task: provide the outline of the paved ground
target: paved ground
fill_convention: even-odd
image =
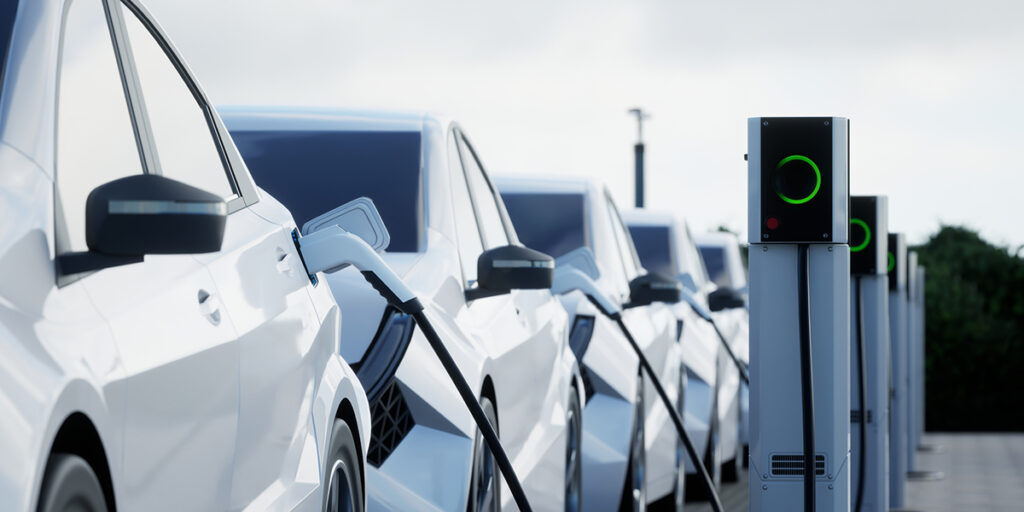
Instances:
[[[1005,434],[997,433],[934,433],[925,436],[925,444],[940,446],[941,450],[934,452],[918,452],[917,469],[943,472],[944,478],[940,480],[912,480],[908,482],[906,511],[937,512],[1024,512],[1024,433]],[[741,512],[748,511],[746,474],[742,473],[739,483],[722,485],[721,496],[726,512]],[[690,512],[710,512],[711,508],[705,503],[688,503],[686,510]]]

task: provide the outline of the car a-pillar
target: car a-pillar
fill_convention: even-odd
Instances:
[[[850,288],[848,119],[835,117],[781,118],[749,118],[748,123],[748,213],[750,292],[750,464],[749,493],[751,511],[805,510],[844,511],[850,508],[849,441],[850,426],[849,387],[849,328]]]

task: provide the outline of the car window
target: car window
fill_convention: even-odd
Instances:
[[[87,250],[85,238],[85,206],[88,195],[97,186],[125,176],[143,173],[143,168],[102,0],[74,0],[65,18],[57,97],[56,189],[67,238],[57,237],[58,253]]]
[[[612,229],[626,277],[630,280],[636,277],[640,274],[640,265],[627,230],[611,197],[606,194],[606,203]]]
[[[673,277],[678,274],[673,259],[669,226],[652,226],[634,225],[628,227],[643,267],[652,272],[656,272],[666,276]]]
[[[471,197],[476,208],[479,223],[483,234],[485,246],[488,249],[508,245],[509,241],[503,220],[497,203],[498,199],[483,171],[482,167],[464,137],[460,135],[457,139],[460,151],[461,159],[465,172],[467,181],[470,187]]]
[[[256,183],[289,209],[299,227],[318,216],[359,197],[368,197],[374,202],[388,230],[391,241],[387,250],[391,252],[418,252],[423,222],[421,135],[419,131],[253,131],[235,130],[231,135]]]
[[[502,199],[520,240],[525,246],[545,253],[555,258],[586,245],[584,215],[584,198],[582,194],[564,193],[555,194],[537,193],[502,193]]]
[[[133,14],[124,17],[148,118],[155,142],[156,155],[163,175],[227,198],[235,195],[235,190],[226,170],[219,146],[207,113],[183,76],[159,43],[131,9],[124,10]]]
[[[9,45],[19,4],[18,0],[9,0],[4,2],[0,7],[0,83],[2,83],[6,62]]]
[[[679,245],[681,248],[681,262],[684,267],[684,270],[690,272],[696,284],[699,288],[703,288],[710,280],[707,274],[703,260],[694,242],[692,234],[688,225],[683,223],[682,233],[684,238]]]
[[[710,278],[717,286],[729,286],[729,277],[725,271],[725,257],[724,248],[715,246],[701,246],[700,251]]]
[[[448,158],[450,170],[452,202],[458,239],[457,243],[462,264],[464,277],[467,284],[474,282],[477,276],[477,261],[483,249],[479,226],[473,213],[473,207],[458,151],[455,133],[451,133],[448,142]]]

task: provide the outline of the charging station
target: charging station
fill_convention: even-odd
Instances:
[[[889,509],[889,456],[888,452],[889,402],[889,367],[890,349],[887,263],[888,255],[887,197],[883,196],[853,196],[850,203],[851,301],[851,389],[851,503],[853,512],[881,512]]]
[[[915,413],[917,420],[915,424],[917,429],[915,439],[915,446],[919,451],[923,445],[923,438],[925,427],[925,289],[926,270],[920,263],[917,268],[914,291],[916,298],[914,319],[917,326],[915,330],[916,337],[913,341],[913,348],[916,355],[916,364],[914,368],[914,388],[916,403]]]
[[[913,471],[917,468],[916,457],[918,442],[917,412],[916,371],[918,355],[916,347],[918,325],[916,320],[917,306],[917,252],[908,250],[907,259],[907,317],[906,321],[907,329],[907,354],[905,371],[907,392],[906,396],[907,440],[905,448],[907,452],[907,469],[908,473]]]
[[[850,322],[849,173],[849,121],[839,117],[787,118],[748,118],[748,216],[750,285],[750,467],[749,494],[751,511],[848,511],[850,507],[849,439],[850,435]]]
[[[905,484],[907,472],[907,450],[908,436],[906,412],[907,392],[907,378],[906,374],[908,349],[906,340],[907,336],[907,252],[904,234],[890,233],[888,253],[890,346],[890,428],[889,445],[890,466],[889,470],[890,480],[890,508],[901,508],[905,501]]]

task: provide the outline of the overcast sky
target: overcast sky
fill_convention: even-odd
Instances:
[[[967,224],[998,244],[1024,245],[1024,5],[1017,1],[860,1],[831,5],[815,1],[686,2],[678,1],[543,1],[234,0],[144,0],[185,56],[215,104],[314,105],[435,111],[452,115],[466,128],[490,173],[590,174],[606,180],[620,205],[632,205],[635,123],[625,111],[639,105],[654,115],[645,126],[649,207],[676,209],[697,229],[711,229],[723,224],[746,234],[746,117],[763,115],[837,115],[851,118],[851,193],[887,195],[890,199],[890,229],[909,233],[911,242],[921,242],[942,223]]]

